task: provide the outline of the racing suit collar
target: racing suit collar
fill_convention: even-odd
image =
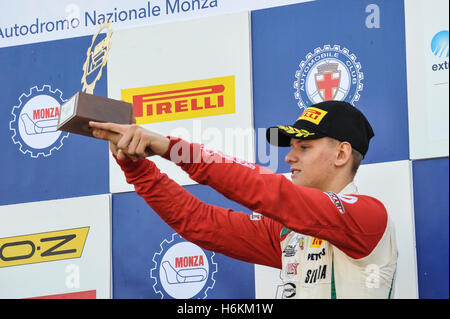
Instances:
[[[347,185],[340,191],[340,194],[359,194],[357,187],[354,182],[354,180]]]

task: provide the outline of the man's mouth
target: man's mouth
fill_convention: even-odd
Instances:
[[[293,177],[297,175],[302,171],[298,169],[291,169],[291,176]]]

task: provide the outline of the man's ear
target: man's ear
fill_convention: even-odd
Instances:
[[[347,164],[347,163],[351,161],[352,153],[352,148],[350,143],[346,142],[341,142],[337,147],[337,155],[335,161],[335,165],[339,167],[341,167]]]

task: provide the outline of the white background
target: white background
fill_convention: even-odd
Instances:
[[[449,99],[448,90],[449,70],[432,71],[432,65],[449,61],[448,57],[441,58],[434,56],[431,50],[431,41],[436,33],[443,30],[449,30],[449,0],[435,0],[431,1],[419,0],[407,0],[405,4],[405,21],[408,97],[410,152],[410,159],[418,159],[449,156]]]
[[[118,12],[147,7],[147,0],[76,0],[41,0],[37,1],[31,0],[12,1],[0,0],[0,28],[28,25],[35,23],[37,17],[40,22],[56,21],[67,18],[78,17],[82,23],[79,27],[73,29],[35,34],[4,39],[0,38],[0,48],[8,46],[82,36],[96,33],[98,26],[84,26],[84,13],[95,10],[99,13],[113,12],[116,7]],[[150,0],[151,6],[161,6],[161,15],[142,19],[121,21],[114,25],[115,30],[126,28],[195,18],[264,8],[311,1],[309,0],[217,0],[217,7],[165,15],[166,0]],[[201,0],[202,5],[206,0]],[[172,4],[176,1],[170,0]],[[207,4],[212,1],[208,0]]]
[[[76,258],[0,268],[0,298],[10,299],[35,297],[92,290],[96,290],[96,298],[111,298],[111,228],[110,223],[111,195],[100,195],[83,197],[12,205],[0,206],[0,238],[11,237],[83,227],[90,227],[81,257]],[[79,269],[79,287],[67,287],[66,282],[67,277],[72,273],[70,264]]]

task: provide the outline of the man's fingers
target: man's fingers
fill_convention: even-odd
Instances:
[[[89,123],[90,127],[104,130],[108,130],[117,133],[124,134],[128,129],[129,125],[123,124],[110,123],[110,122],[105,123],[90,121]]]
[[[121,160],[125,160],[127,157],[127,155],[121,150],[119,150],[117,154],[117,159]]]
[[[115,144],[117,144],[119,140],[120,140],[122,135],[118,133],[116,133],[106,130],[94,128],[93,131],[93,136],[100,139],[107,140]]]
[[[123,133],[123,136],[117,144],[119,148],[126,150],[128,150],[129,145],[132,140],[135,136],[135,134],[137,127],[138,126],[132,125]]]
[[[123,153],[120,157],[125,156],[137,159],[139,157],[146,157],[158,154],[161,155],[166,152],[170,142],[168,138],[156,133],[144,129],[138,125],[134,124],[128,125],[124,125],[112,123],[100,123],[91,121],[90,123],[95,137],[101,138],[109,141],[117,146],[117,150],[121,149]]]
[[[136,161],[140,158],[139,157],[132,155],[129,154],[122,150],[118,150],[117,155],[116,155],[119,160],[124,160],[128,158],[133,159],[131,160]]]
[[[137,154],[142,157],[148,157],[154,155],[156,155],[152,152],[150,152],[150,148],[148,148],[145,139],[140,139],[140,141],[136,149],[136,154]]]
[[[140,141],[141,140],[140,135],[136,134],[132,137],[132,139],[128,146],[127,152],[130,154],[136,154],[136,149]]]

